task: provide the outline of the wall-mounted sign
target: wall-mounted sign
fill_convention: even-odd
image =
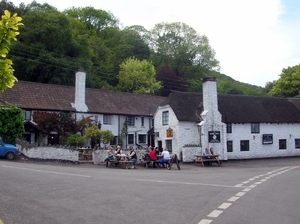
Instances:
[[[209,143],[219,143],[221,142],[220,137],[220,131],[209,131],[208,134],[208,139]]]
[[[173,129],[169,128],[166,130],[166,136],[169,137],[173,137]]]
[[[273,134],[263,134],[262,143],[265,144],[273,144]]]

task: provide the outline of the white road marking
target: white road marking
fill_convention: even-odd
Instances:
[[[251,188],[246,188],[242,190],[245,192],[247,192],[253,189]]]
[[[73,174],[69,173],[65,173],[50,171],[42,170],[32,169],[19,167],[9,166],[1,166],[5,168],[10,168],[24,170],[39,172],[46,173],[54,174],[65,175],[71,176],[84,177],[92,177],[87,175]]]
[[[218,207],[218,208],[222,209],[226,209],[231,205],[233,204],[231,203],[223,203],[223,204]]]
[[[235,195],[239,197],[240,197],[246,194],[246,192],[240,192]]]
[[[197,224],[209,224],[214,220],[203,219]],[[1,223],[0,222],[0,224],[1,224]]]
[[[209,217],[216,218],[222,213],[224,212],[219,210],[215,210],[211,212],[208,216]]]
[[[241,197],[236,197],[234,196],[230,198],[229,197],[228,201],[232,201],[233,202],[239,199]]]
[[[274,176],[281,174],[288,171],[296,168],[300,168],[300,166],[296,166],[298,167],[286,167],[269,172],[268,173],[259,175],[249,179],[248,180],[235,185],[234,187],[241,187],[239,188],[245,187],[245,189],[241,190],[243,191],[236,194],[236,195],[228,199],[227,201],[234,202],[238,200],[241,197],[246,194],[246,192],[250,191],[258,185],[266,181]],[[221,214],[224,212],[219,210],[214,210],[208,215],[207,216],[212,218],[216,218]],[[232,205],[232,203],[223,203],[217,208],[226,210],[228,207]],[[198,224],[209,224],[214,221],[212,220],[206,219],[202,219]],[[256,179],[261,178],[259,177],[264,177],[264,178],[249,186],[242,186]]]

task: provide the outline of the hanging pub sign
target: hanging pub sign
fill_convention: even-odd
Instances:
[[[220,143],[220,131],[209,131],[208,134],[208,139],[209,143]]]
[[[169,137],[173,137],[173,129],[169,128],[166,130],[166,136]]]

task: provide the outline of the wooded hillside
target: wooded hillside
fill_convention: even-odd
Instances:
[[[66,85],[74,85],[74,74],[79,69],[84,69],[87,74],[87,87],[98,88],[104,86],[113,90],[120,89],[118,76],[120,71],[120,65],[131,57],[139,61],[148,61],[154,66],[156,82],[161,83],[162,88],[154,93],[160,95],[168,95],[171,90],[188,91],[201,91],[202,85],[202,78],[208,76],[215,76],[218,81],[218,92],[226,94],[266,95],[268,91],[264,88],[236,81],[230,78],[230,74],[226,75],[219,72],[219,62],[215,57],[215,52],[209,43],[209,38],[196,32],[193,28],[186,24],[180,22],[155,24],[153,30],[147,30],[141,26],[134,26],[121,28],[120,23],[116,16],[109,12],[91,7],[77,8],[70,8],[62,12],[48,4],[40,4],[34,1],[29,5],[22,4],[15,6],[11,1],[1,0],[0,5],[1,14],[6,9],[13,13],[17,13],[22,19],[24,26],[20,27],[19,41],[11,45],[9,55],[13,62],[14,74],[19,80]]]

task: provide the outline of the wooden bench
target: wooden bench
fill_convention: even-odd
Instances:
[[[131,168],[134,162],[133,161],[123,160],[111,160],[107,162],[109,163],[108,167],[113,166],[111,165],[121,164],[124,168],[128,169],[129,164]]]
[[[196,166],[197,163],[201,163],[204,168],[205,163],[208,163],[209,166],[210,164],[211,166],[212,162],[216,162],[218,165],[219,166],[222,164],[218,157],[220,156],[218,155],[195,155],[196,158],[194,160]]]
[[[147,169],[151,163],[152,165],[152,167],[154,167],[154,163],[158,163],[159,161],[158,160],[152,161],[153,160],[148,160],[140,159],[140,164],[141,166],[145,166]]]
[[[146,166],[144,167],[149,168],[149,164],[151,167],[151,164],[154,169],[154,164],[157,163],[157,166],[155,167],[160,167],[158,166],[162,163],[159,163],[159,160],[154,160],[156,161],[150,160],[146,160],[140,159],[140,165],[142,166]],[[167,164],[166,162],[165,164]]]

